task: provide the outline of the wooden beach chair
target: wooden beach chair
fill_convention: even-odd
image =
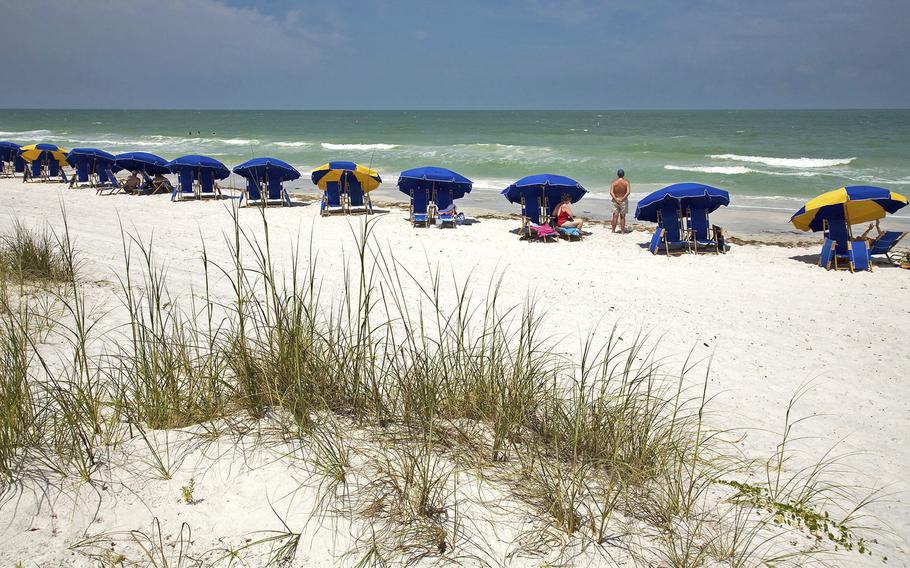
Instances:
[[[891,231],[886,231],[874,239],[870,239],[868,243],[870,257],[879,256],[885,256],[889,262],[896,263],[891,254],[896,245],[907,235],[907,232]]]
[[[649,245],[649,250],[656,255],[663,250],[668,257],[674,254],[688,253],[690,241],[684,237],[681,224],[681,211],[677,202],[670,202],[657,212],[657,218],[658,226]]]
[[[712,252],[717,254],[726,252],[723,232],[721,228],[715,225],[710,224],[708,211],[703,207],[690,207],[687,209],[688,227],[688,238],[695,254],[699,254],[699,252]]]
[[[320,216],[326,216],[338,213],[344,213],[345,209],[342,200],[342,194],[340,182],[328,182],[324,191],[320,207]]]

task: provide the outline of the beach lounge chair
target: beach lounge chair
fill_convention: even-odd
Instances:
[[[875,239],[869,240],[869,251],[870,257],[875,256],[885,256],[889,262],[895,263],[895,261],[890,255],[894,248],[907,234],[907,232],[891,231],[887,231]]]
[[[171,201],[178,201],[184,198],[191,197],[195,198],[196,194],[194,184],[194,176],[192,168],[183,168],[178,173],[178,183],[171,192]]]
[[[43,162],[39,160],[34,160],[31,164],[30,171],[30,175],[31,179],[35,181],[40,180],[45,177],[44,172]]]
[[[441,227],[445,227],[449,226],[455,228],[457,227],[456,216],[456,210],[451,190],[437,191],[433,201],[436,207],[437,214],[437,218]]]
[[[255,202],[256,203],[263,204],[261,182],[257,179],[251,177],[247,179],[247,183],[245,188],[242,192],[240,198],[240,207],[249,206]]]
[[[342,201],[341,187],[339,182],[327,182],[320,208],[320,215],[325,216],[330,215],[335,213],[344,212],[344,207]]]
[[[521,234],[522,238],[533,239],[544,242],[551,241],[556,242],[558,238],[558,232],[547,223],[549,213],[542,205],[539,197],[522,196],[521,200],[522,210],[522,223]],[[533,200],[533,204],[528,202]]]
[[[24,173],[26,168],[26,162],[22,157],[17,155],[14,159],[14,173]]]
[[[277,175],[273,175],[269,177],[267,185],[267,203],[279,203],[283,206],[289,206],[291,205],[289,197],[283,186],[281,177]]]
[[[848,269],[852,272],[864,270],[871,270],[871,264],[868,245],[865,240],[853,241],[849,227],[845,220],[824,220],[823,225],[825,232],[825,239],[820,256],[819,264],[827,269]]]
[[[372,204],[369,195],[363,192],[361,183],[351,175],[347,184],[347,207],[349,214],[355,209],[370,214],[372,213]]]
[[[101,195],[110,195],[124,191],[123,190],[124,184],[119,181],[111,169],[107,169],[102,172],[104,180],[96,189],[96,194]]]
[[[48,178],[54,178],[63,175],[63,180],[67,182],[65,175],[66,174],[62,174],[62,170],[58,161],[54,159],[50,159],[48,162],[48,166],[47,170]]]
[[[413,227],[420,225],[427,227],[434,223],[433,214],[435,206],[430,199],[429,191],[420,190],[416,191],[412,190],[411,193],[409,217]]]
[[[200,171],[197,197],[202,198],[221,198],[221,193],[215,181],[212,169],[204,168]]]
[[[90,181],[91,170],[90,165],[87,161],[81,161],[77,163],[76,170],[74,174],[75,183],[89,183]]]
[[[722,229],[715,225],[711,225],[709,220],[708,211],[702,207],[689,207],[687,211],[689,230],[689,238],[691,242],[694,253],[698,255],[700,248],[702,252],[713,252],[717,254],[726,252],[724,238]]]
[[[688,252],[689,240],[683,238],[681,223],[681,212],[676,202],[670,202],[657,212],[657,218],[658,226],[650,242],[649,249],[655,255],[659,253],[662,247],[668,258],[671,254]]]

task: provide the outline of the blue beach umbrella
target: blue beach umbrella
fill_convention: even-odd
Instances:
[[[908,202],[907,197],[884,188],[869,186],[847,186],[820,195],[809,201],[792,216],[790,220],[793,225],[803,231],[823,231],[825,220],[845,220],[850,225],[875,221],[906,206]]]
[[[72,148],[65,159],[72,167],[77,167],[79,163],[88,163],[104,167],[111,167],[114,163],[116,159],[114,155],[102,150],[95,148]]]
[[[445,168],[435,167],[420,167],[401,172],[398,181],[399,190],[403,193],[410,195],[412,191],[451,190],[453,199],[459,199],[472,190],[473,182],[460,174]]]
[[[0,161],[13,161],[18,156],[21,145],[7,141],[0,141]]]
[[[131,171],[143,171],[147,174],[153,175],[169,173],[168,164],[167,160],[157,155],[145,152],[129,152],[120,154],[115,157],[114,171],[126,170]]]
[[[574,179],[564,176],[552,174],[537,174],[521,178],[500,193],[513,203],[520,203],[523,196],[528,201],[536,201],[541,197],[546,197],[552,209],[561,199],[563,195],[569,195],[572,203],[578,202],[588,191]]]
[[[669,202],[678,202],[680,208],[685,209],[693,205],[705,208],[710,213],[721,207],[729,205],[729,193],[725,190],[698,183],[677,183],[656,191],[650,194],[639,201],[636,208],[635,218],[642,221],[657,222],[657,213]]]
[[[262,180],[268,179],[270,175],[279,175],[282,181],[289,181],[298,179],[301,175],[299,171],[289,164],[281,160],[270,157],[258,157],[247,161],[233,168],[233,172],[247,179]]]
[[[199,178],[199,172],[202,170],[210,170],[216,180],[221,180],[229,177],[230,172],[224,164],[213,158],[202,155],[186,155],[175,159],[168,163],[168,169],[173,173],[177,173],[182,170],[188,169],[192,169],[194,173],[194,177]]]

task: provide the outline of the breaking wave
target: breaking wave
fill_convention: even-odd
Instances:
[[[759,170],[742,166],[686,166],[664,165],[664,169],[669,170],[728,175],[759,174],[778,176],[809,177],[814,177],[821,174],[814,172],[778,172]]]
[[[345,144],[321,143],[321,148],[328,150],[391,150],[397,148],[399,145],[391,144],[385,144],[381,143],[373,144]]]
[[[712,159],[761,164],[775,167],[796,168],[821,168],[837,166],[848,165],[857,159],[855,157],[838,159],[838,158],[827,159],[802,157],[798,158],[784,158],[730,154],[713,154],[708,156]]]

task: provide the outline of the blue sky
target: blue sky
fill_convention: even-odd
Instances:
[[[606,0],[463,0],[455,2],[389,0],[375,2],[260,0],[73,0],[69,2],[37,0],[4,5],[0,22],[0,51],[17,56],[5,58],[1,107],[178,108],[406,108],[411,109],[748,108],[910,107],[910,3],[906,0],[643,0],[636,2]]]

